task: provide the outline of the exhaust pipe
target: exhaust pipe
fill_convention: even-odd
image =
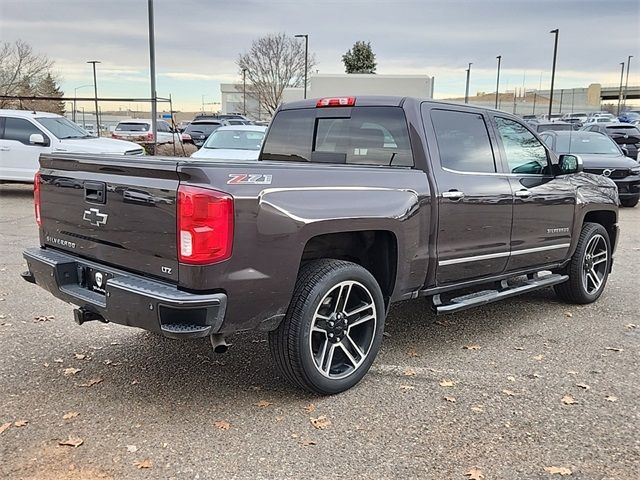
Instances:
[[[225,337],[221,334],[214,334],[210,336],[211,343],[215,353],[225,353],[231,345],[226,341]]]

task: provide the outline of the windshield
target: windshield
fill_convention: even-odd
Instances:
[[[84,138],[93,137],[85,129],[63,117],[38,117],[37,120],[40,123],[56,137],[59,139]]]
[[[145,132],[149,130],[150,125],[146,123],[122,122],[120,122],[115,129],[117,131],[126,131],[141,132]]]
[[[226,149],[249,150],[260,150],[262,141],[264,137],[264,132],[259,131],[237,130],[218,130],[211,135],[206,142],[203,147],[209,149]]]
[[[201,133],[208,135],[214,131],[221,126],[221,122],[191,122],[184,131],[184,133],[189,134],[196,132]]]
[[[555,151],[562,154],[570,153],[575,154],[620,154],[618,147],[609,137],[600,134],[586,135],[579,135],[557,135]]]

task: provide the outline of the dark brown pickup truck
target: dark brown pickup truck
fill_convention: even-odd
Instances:
[[[611,268],[617,236],[617,190],[610,179],[581,172],[580,158],[572,155],[555,156],[523,121],[502,112],[410,98],[382,97],[346,97],[294,102],[278,109],[266,136],[258,162],[220,162],[149,157],[134,159],[101,156],[43,155],[35,184],[36,215],[40,230],[40,247],[24,251],[29,270],[22,276],[75,306],[75,321],[101,320],[144,328],[174,338],[210,337],[217,352],[226,349],[226,336],[249,328],[268,332],[274,360],[285,377],[306,390],[326,394],[340,392],[356,384],[366,374],[380,347],[386,313],[391,302],[427,296],[437,313],[455,312],[552,285],[561,298],[574,303],[592,303],[602,294]]]

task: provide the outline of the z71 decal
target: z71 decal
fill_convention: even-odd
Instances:
[[[268,174],[267,175],[259,174],[229,174],[229,179],[226,184],[257,184],[271,184],[272,180],[272,175]]]

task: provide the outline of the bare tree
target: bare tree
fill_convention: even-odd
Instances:
[[[26,95],[33,91],[35,85],[40,84],[49,72],[53,64],[46,56],[34,53],[32,47],[20,39],[13,43],[3,42],[0,46],[0,95],[12,96],[19,95]],[[6,108],[9,106],[16,106],[12,100],[0,99],[0,108]]]
[[[240,55],[236,61],[240,75],[246,70],[247,88],[247,94],[251,93],[259,99],[262,108],[271,115],[281,102],[284,89],[288,87],[299,87],[303,85],[305,65],[304,44],[283,33],[270,34],[253,41],[250,51]],[[308,69],[311,70],[316,64],[314,54],[309,54]],[[242,92],[242,85],[238,88]]]

